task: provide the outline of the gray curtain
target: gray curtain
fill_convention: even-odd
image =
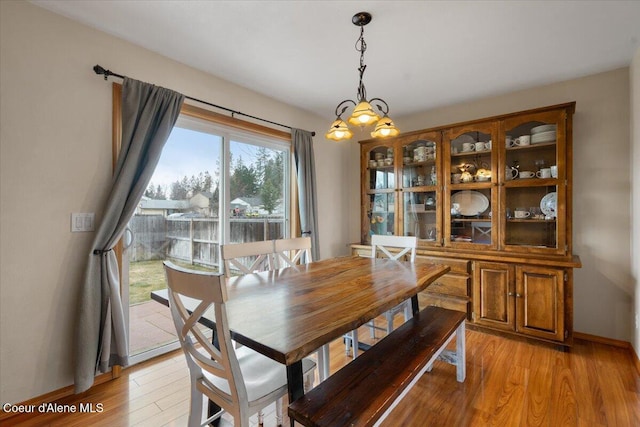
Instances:
[[[75,333],[75,392],[80,393],[90,388],[98,371],[105,372],[113,365],[128,366],[128,347],[120,289],[118,265],[113,249],[120,238],[147,186],[155,169],[165,143],[178,117],[184,99],[183,95],[161,87],[125,78],[122,91],[122,146],[115,169],[109,196],[106,203],[88,262],[78,304],[78,314]]]
[[[298,129],[292,129],[292,140],[294,151],[295,162],[297,173],[298,196],[302,236],[311,236],[312,245],[311,252],[314,260],[320,260],[318,228],[317,221],[317,201],[316,178],[312,136],[311,132]]]

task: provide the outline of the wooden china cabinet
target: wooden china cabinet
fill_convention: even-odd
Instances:
[[[449,265],[451,270],[419,296],[421,304],[441,306],[466,312],[471,327],[515,334],[571,346],[573,329],[573,268],[580,268],[580,260],[572,251],[572,117],[576,103],[569,103],[407,133],[391,139],[361,141],[361,182],[362,212],[361,243],[352,245],[353,254],[370,254],[369,242],[372,234],[411,235],[419,238],[418,261]]]

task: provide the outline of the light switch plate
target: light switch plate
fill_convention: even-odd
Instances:
[[[95,230],[95,213],[71,213],[71,232],[91,232]]]

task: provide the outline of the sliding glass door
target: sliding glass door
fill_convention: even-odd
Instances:
[[[224,243],[237,243],[289,237],[290,187],[290,143],[228,128],[182,114],[165,146],[152,179],[125,234],[122,268],[123,276],[123,303],[128,306],[129,344],[132,364],[178,347],[168,308],[150,299],[150,292],[166,288],[162,262],[168,260],[188,268],[221,272],[220,245]]]

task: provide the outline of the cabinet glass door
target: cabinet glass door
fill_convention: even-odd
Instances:
[[[402,215],[401,230],[404,236],[415,236],[421,240],[421,244],[439,244],[441,237],[439,233],[440,225],[440,210],[437,206],[441,206],[438,172],[439,159],[440,133],[432,133],[418,136],[405,141],[400,149],[402,150],[402,181],[399,185],[402,192]]]
[[[504,183],[504,220],[503,243],[505,250],[535,253],[565,253],[565,235],[559,231],[564,229],[565,205],[557,201],[566,200],[565,173],[564,143],[565,127],[561,114],[557,112],[548,112],[514,118],[504,122],[504,148],[505,152]]]
[[[395,194],[397,187],[396,176],[397,178],[395,152],[393,145],[387,144],[373,147],[365,153],[363,159],[365,171],[364,189],[366,196],[365,200],[364,213],[366,220],[363,229],[363,241],[370,242],[370,235],[377,234],[390,235],[395,233],[395,223],[396,199]]]
[[[481,123],[471,126],[467,126],[450,130],[445,137],[445,155],[450,156],[444,171],[447,181],[445,185],[447,199],[445,221],[445,246],[472,248],[479,249],[484,246],[496,246],[497,240],[494,224],[494,209],[497,205],[497,195],[494,190],[497,180],[497,152],[494,142],[496,134],[496,126],[492,123]]]
[[[395,193],[383,193],[381,194],[374,194],[370,195],[370,201],[371,211],[369,215],[369,235],[377,234],[382,235],[390,235],[394,234],[395,213]]]
[[[403,211],[404,215],[403,226],[405,236],[416,236],[417,238],[426,242],[436,242],[438,235],[438,227],[436,203],[437,197],[435,190],[430,192],[403,192]]]

